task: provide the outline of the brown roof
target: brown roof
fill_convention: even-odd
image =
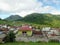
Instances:
[[[8,31],[8,28],[0,28],[0,31]]]
[[[41,31],[37,31],[33,30],[33,33],[38,35],[42,35],[42,32]]]
[[[19,31],[20,30],[24,31],[31,30],[33,29],[28,27],[23,26],[25,27],[20,27]]]

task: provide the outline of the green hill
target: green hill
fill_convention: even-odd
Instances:
[[[54,17],[53,19],[53,15],[49,14],[45,14],[33,13],[34,14],[30,14],[23,18],[23,21],[36,23],[41,24],[45,24],[50,22],[53,21]]]
[[[18,15],[12,15],[3,20],[12,21],[20,20],[22,17]]]
[[[48,25],[54,27],[60,27],[60,15],[58,15],[46,14],[35,13],[31,13],[33,14],[30,14],[24,17],[22,20],[26,22],[38,24],[43,25]]]
[[[60,27],[60,15],[55,15],[44,13],[46,14],[38,13],[33,13],[28,15],[24,17],[23,17],[16,15],[12,15],[4,20],[13,21],[17,22],[18,20],[19,24],[17,23],[13,23],[15,26],[15,24],[18,25],[21,23],[22,25],[22,21],[24,23],[28,23],[34,25],[34,24],[43,25],[45,26],[46,25],[53,27]],[[12,25],[12,22],[11,23]]]

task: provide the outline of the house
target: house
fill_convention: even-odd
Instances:
[[[13,31],[18,29],[17,28],[16,26],[10,26],[10,29],[8,29]]]
[[[59,35],[59,30],[57,29],[51,29],[49,33],[48,31],[48,37],[60,36]]]
[[[33,27],[33,36],[42,36],[42,31],[38,28]]]
[[[2,32],[6,34],[7,32],[8,34],[9,29],[7,28],[0,28],[0,32]]]
[[[46,37],[50,38],[51,37],[58,36],[59,34],[59,30],[56,28],[52,28],[46,27],[42,29],[43,35]]]
[[[1,29],[0,30],[0,43],[3,43],[3,40],[6,35],[5,36],[5,31]]]
[[[24,25],[20,27],[18,33],[18,35],[30,36],[32,36],[32,27],[28,25]]]
[[[43,32],[47,31],[45,32],[49,32],[51,28],[49,27],[43,27],[42,30]]]
[[[4,43],[3,40],[4,39],[6,35],[4,33],[0,33],[0,43]]]
[[[34,30],[33,31],[33,36],[42,37],[43,37],[43,34],[41,30],[38,31]]]
[[[48,33],[49,33],[51,28],[49,27],[43,27],[42,30],[43,36],[47,38],[48,38]]]
[[[7,28],[7,25],[5,24],[1,25],[0,24],[0,28]]]

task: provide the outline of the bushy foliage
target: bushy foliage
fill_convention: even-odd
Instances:
[[[59,40],[55,39],[51,39],[51,40],[48,41],[51,42],[57,42],[58,44]]]
[[[15,40],[15,33],[14,35],[13,31],[10,31],[3,40],[5,42],[14,42]]]

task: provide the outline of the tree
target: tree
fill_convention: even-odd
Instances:
[[[2,20],[1,17],[0,20]]]
[[[15,33],[14,35],[13,31],[9,31],[9,32],[3,40],[3,41],[8,42],[14,42],[15,40]]]

